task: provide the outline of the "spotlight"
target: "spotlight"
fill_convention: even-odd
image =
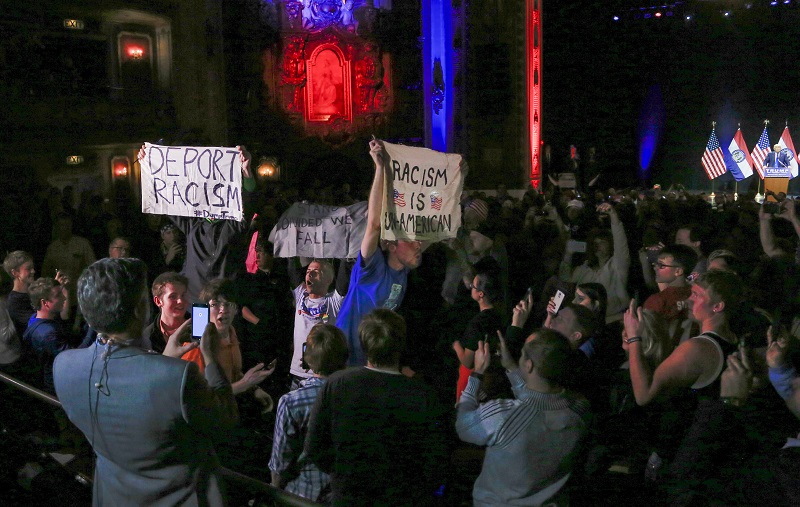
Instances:
[[[790,0],[784,0],[783,4],[784,3],[785,4],[789,4],[790,2]]]
[[[730,15],[730,11],[725,11],[724,14],[725,17],[729,17]]]
[[[655,15],[656,18],[660,18],[662,15],[662,13],[660,12],[656,12]]]
[[[778,1],[776,0],[772,0],[770,3],[771,6],[776,6],[778,3]]]
[[[613,17],[613,21],[619,21],[620,19],[620,17],[616,15],[614,16]]]
[[[687,21],[691,21],[692,20],[692,16],[690,15],[686,15],[685,18]]]

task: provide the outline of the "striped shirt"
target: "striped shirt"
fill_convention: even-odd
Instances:
[[[471,376],[459,402],[456,426],[459,436],[463,441],[487,447],[482,470],[473,488],[474,505],[537,505],[556,494],[569,476],[582,439],[586,434],[590,417],[588,402],[583,397],[567,392],[548,394],[527,389],[518,371],[507,373],[516,399],[498,399],[479,405],[476,397],[481,382]]]
[[[323,502],[330,493],[330,478],[306,458],[303,448],[312,408],[325,380],[317,376],[301,381],[299,389],[288,393],[280,398],[276,416],[272,453],[269,465],[271,471],[280,475],[286,491],[316,502]]]

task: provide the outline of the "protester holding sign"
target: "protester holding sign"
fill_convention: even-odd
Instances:
[[[243,218],[241,188],[250,192],[256,187],[250,171],[251,156],[244,147],[225,148],[165,147],[146,143],[141,149],[138,156],[142,169],[142,211],[146,213],[167,214],[186,238],[186,260],[181,273],[189,279],[188,294],[190,301],[197,302],[200,291],[212,278],[231,277],[240,266],[244,267],[244,254],[241,255],[241,262],[237,262],[235,245],[248,226]]]
[[[383,142],[373,139],[370,143],[370,153],[375,164],[375,172],[368,202],[367,223],[359,254],[351,275],[349,290],[340,310],[336,324],[347,334],[350,351],[349,365],[365,365],[366,361],[359,339],[358,328],[362,317],[376,308],[397,309],[402,302],[406,289],[408,272],[421,264],[423,247],[420,238],[434,241],[454,236],[460,223],[460,210],[457,204],[464,178],[454,178],[447,172],[447,168],[439,170],[431,169],[421,170],[416,166],[411,167],[396,160],[390,160],[392,166],[387,165],[388,154]],[[458,211],[453,210],[444,217],[450,201],[437,204],[442,213],[405,215],[390,212],[398,206],[398,188],[392,185],[405,178],[415,184],[443,185],[449,179],[450,183],[458,188],[448,187],[448,193],[440,192],[443,196],[455,195],[451,202]],[[421,194],[407,197],[415,209],[429,210],[420,199],[430,198]],[[394,239],[383,241],[383,250],[378,248],[382,233]],[[459,156],[459,166],[450,170],[463,174]],[[435,191],[433,186],[428,194],[432,196]]]

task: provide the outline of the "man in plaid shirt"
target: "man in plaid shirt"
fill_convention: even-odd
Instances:
[[[327,377],[334,372],[345,368],[349,354],[346,339],[342,331],[333,325],[327,324],[318,324],[310,331],[303,349],[303,359],[315,375],[302,381],[299,388],[281,397],[277,410],[272,455],[269,463],[272,479],[272,485],[315,502],[325,502],[330,494],[330,478],[306,458],[303,449],[312,407]]]

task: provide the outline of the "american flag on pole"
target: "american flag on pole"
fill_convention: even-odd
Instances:
[[[797,153],[794,148],[792,140],[789,131],[788,126],[786,126],[781,136],[779,143],[783,148],[782,153],[790,170],[791,176],[793,178],[798,176],[798,168]],[[790,150],[788,154],[786,150]]]
[[[702,164],[710,180],[722,175],[727,171],[724,159],[724,155],[722,151],[714,129],[713,128],[705,151],[702,157]]]
[[[756,169],[759,175],[763,179],[764,177],[763,164],[766,157],[771,151],[769,139],[766,126],[765,127],[757,144],[754,148],[751,155]]]
[[[406,203],[404,199],[404,194],[399,192],[397,189],[394,189],[393,196],[393,200],[395,205],[402,207],[406,207]]]

